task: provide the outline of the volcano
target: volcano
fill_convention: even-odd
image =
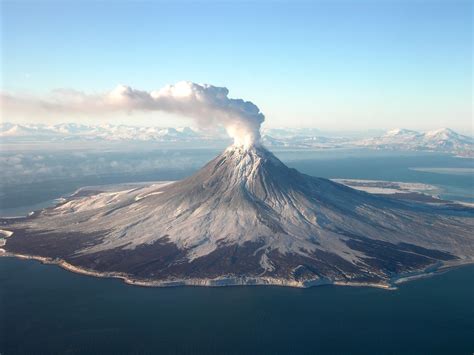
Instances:
[[[270,284],[304,287],[329,283],[352,285],[363,284],[388,287],[395,278],[408,273],[423,272],[435,266],[474,262],[474,208],[454,204],[431,204],[387,198],[356,190],[329,180],[306,175],[288,167],[261,145],[243,147],[233,145],[192,176],[178,182],[154,184],[117,191],[79,191],[56,206],[34,213],[26,218],[2,220],[3,233],[12,234],[3,246],[6,255],[26,256],[60,264],[72,270],[100,275],[121,277],[134,284],[151,285],[212,285]]]

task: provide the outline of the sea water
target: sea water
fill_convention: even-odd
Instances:
[[[44,265],[32,260],[22,260],[4,257],[0,259],[0,352],[4,354],[106,354],[123,354],[293,354],[297,353],[366,354],[471,354],[474,348],[474,266],[468,266],[428,278],[402,284],[397,291],[360,287],[324,286],[307,289],[258,286],[207,288],[203,287],[147,288],[127,285],[116,279],[101,279],[71,273],[53,265]]]

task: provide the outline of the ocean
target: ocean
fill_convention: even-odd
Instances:
[[[6,354],[300,354],[471,354],[474,348],[474,266],[468,266],[432,277],[402,284],[397,291],[360,287],[324,286],[307,289],[258,286],[212,288],[189,287],[167,288],[146,288],[127,285],[116,279],[102,279],[74,274],[53,265],[43,265],[36,261],[0,257],[0,353]]]
[[[186,287],[170,288],[146,288],[127,285],[116,279],[100,279],[72,273],[53,265],[44,265],[36,261],[0,257],[0,354],[240,354],[367,354],[472,354],[474,350],[474,265],[462,267],[439,275],[402,284],[394,291],[363,287],[324,286],[307,289],[255,286],[215,288]],[[436,184],[443,198],[474,202],[473,160],[434,154],[354,151],[314,152],[282,151],[275,153],[290,166],[311,175],[333,178],[373,179]],[[168,168],[162,166],[154,171],[142,171],[70,177],[3,185],[0,197],[0,215],[20,215],[51,204],[55,198],[70,193],[79,186],[141,181],[178,179],[191,174],[197,167],[218,152],[211,150],[192,152],[194,165]],[[187,152],[180,152],[177,157],[186,157]],[[153,153],[147,152],[146,159]]]

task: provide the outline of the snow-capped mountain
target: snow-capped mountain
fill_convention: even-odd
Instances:
[[[0,138],[22,141],[26,139],[31,140],[46,140],[53,141],[76,140],[95,140],[118,141],[186,141],[198,139],[207,139],[206,135],[200,132],[194,130],[189,127],[173,128],[145,127],[106,124],[102,125],[86,125],[71,123],[67,123],[54,125],[32,124],[25,124],[25,125],[5,123],[0,126]]]
[[[326,137],[319,132],[318,135],[305,134],[304,130],[290,130],[285,133],[283,129],[275,130],[267,130],[263,137],[263,141],[266,146],[276,148],[282,147],[303,149],[346,148],[362,147],[370,149],[384,149],[402,151],[432,151],[453,154],[466,157],[474,157],[474,138],[459,134],[448,128],[441,129],[425,132],[420,132],[404,129],[393,129],[380,136],[362,139],[355,139],[347,137]]]
[[[308,176],[288,167],[262,146],[241,147],[231,146],[192,176],[178,182],[126,188],[118,191],[80,191],[57,206],[34,214],[26,219],[2,221],[5,234],[13,231],[4,248],[9,253],[31,255],[66,261],[69,268],[124,277],[134,283],[157,285],[193,284],[208,285],[247,284],[276,284],[302,287],[331,282],[346,284],[366,283],[385,287],[396,274],[422,270],[432,265],[445,262],[456,263],[474,261],[474,209],[457,205],[431,205],[385,198],[353,189],[326,179]]]
[[[459,134],[448,128],[443,128],[436,130],[430,131],[423,133],[402,129],[397,129],[389,131],[385,134],[379,137],[372,138],[354,142],[355,145],[360,146],[383,149],[404,150],[434,151],[457,154],[464,156],[474,156],[474,138]]]
[[[57,136],[58,132],[55,131],[44,125],[23,125],[15,124],[5,123],[0,126],[0,137],[22,138],[25,137],[39,137],[37,138],[46,137],[50,137]]]
[[[464,150],[472,149],[474,142],[473,138],[467,136],[461,135],[448,128],[442,128],[444,129],[435,130],[427,132],[423,135],[422,145],[430,149],[437,150],[456,151],[460,152]]]
[[[316,129],[267,129],[263,131],[262,141],[265,146],[272,148],[318,149],[351,148],[385,149],[405,151],[409,150],[422,151],[433,151],[453,154],[468,157],[474,157],[474,139],[457,133],[447,128],[435,130],[423,133],[405,129],[397,129],[391,130],[380,136],[362,139],[333,135],[327,135]],[[154,142],[192,142],[205,145],[210,141],[221,141],[226,139],[225,132],[207,132],[186,127],[176,128],[144,127],[106,124],[100,125],[85,125],[73,123],[68,123],[53,125],[31,124],[24,125],[4,123],[0,125],[0,138],[9,142],[20,142],[33,140],[57,142],[75,140],[98,141],[131,141]]]

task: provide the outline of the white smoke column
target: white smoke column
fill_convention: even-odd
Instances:
[[[120,85],[110,92],[103,94],[90,95],[79,91],[68,89],[55,90],[52,95],[45,99],[41,99],[33,97],[22,97],[6,94],[1,95],[2,109],[6,111],[29,113],[52,113],[69,114],[74,113],[104,115],[119,112],[148,111],[159,111],[178,114],[189,117],[195,120],[198,126],[209,128],[223,126],[227,132],[234,140],[234,144],[247,147],[260,142],[260,126],[264,120],[264,116],[256,105],[250,102],[239,99],[228,98],[228,88],[183,81],[175,84],[166,86],[159,90],[149,92],[135,89],[124,85]]]
[[[245,101],[241,99],[232,99],[228,97],[229,91],[226,87],[218,87],[206,84],[202,85],[184,81],[173,85],[169,85],[162,89],[150,93],[156,107],[162,110],[170,112],[177,112],[187,116],[193,117],[201,126],[216,126],[220,125],[224,126],[227,132],[234,140],[234,144],[247,147],[254,144],[258,144],[260,139],[260,127],[264,120],[264,116],[260,111],[258,107],[251,102]]]

